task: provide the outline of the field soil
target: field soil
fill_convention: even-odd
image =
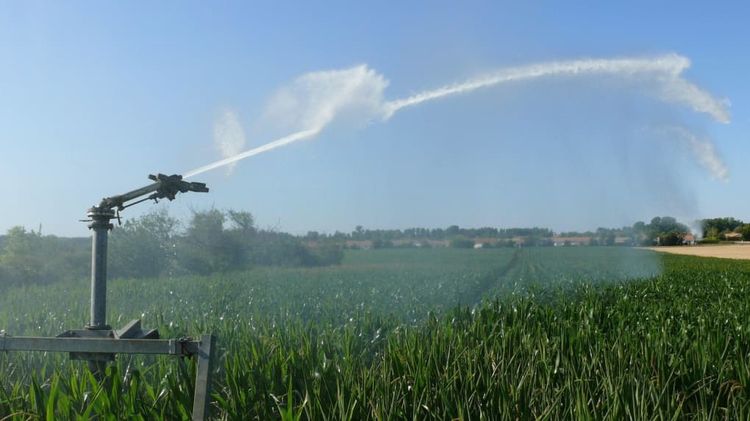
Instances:
[[[660,252],[695,256],[740,259],[750,260],[750,244],[734,244],[730,245],[718,245],[690,246],[650,247],[648,249]]]

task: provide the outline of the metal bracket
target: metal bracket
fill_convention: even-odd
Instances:
[[[113,331],[74,330],[65,332],[57,337],[37,337],[11,336],[4,332],[0,332],[0,351],[27,351],[68,352],[72,359],[81,359],[96,362],[105,362],[112,361],[116,354],[141,354],[189,357],[197,359],[192,419],[196,421],[208,419],[210,403],[211,377],[214,351],[216,340],[215,336],[210,334],[202,335],[200,340],[193,340],[189,338],[174,339],[120,338],[105,335]],[[134,321],[127,326],[134,326]],[[76,336],[83,334],[89,336]]]

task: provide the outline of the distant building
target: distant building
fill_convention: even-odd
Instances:
[[[614,245],[624,246],[629,245],[634,245],[634,241],[631,237],[623,236],[617,236],[614,241]]]
[[[585,246],[589,245],[591,241],[591,237],[587,236],[552,236],[552,242],[553,246]]]
[[[686,234],[683,238],[683,245],[694,245],[697,243],[693,234]]]
[[[729,241],[741,241],[742,239],[742,233],[730,232],[728,233],[724,234],[724,238]]]

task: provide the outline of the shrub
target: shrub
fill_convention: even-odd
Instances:
[[[474,241],[470,239],[463,237],[456,237],[450,241],[450,247],[455,248],[472,248],[474,245]]]

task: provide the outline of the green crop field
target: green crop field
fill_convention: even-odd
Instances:
[[[219,351],[213,388],[212,415],[218,419],[383,419],[630,419],[720,418],[747,419],[750,414],[750,262],[666,255],[636,249],[583,247],[474,250],[436,249],[349,251],[341,266],[317,268],[263,268],[204,277],[110,281],[108,321],[115,327],[139,317],[145,326],[158,328],[164,338],[212,332],[218,336]],[[13,419],[87,419],[97,414],[101,419],[187,419],[192,406],[193,362],[167,358],[119,356],[100,385],[82,363],[67,361],[67,356],[39,353],[0,353],[0,415]],[[6,289],[0,297],[0,327],[13,335],[52,335],[85,325],[88,308],[88,281]]]

